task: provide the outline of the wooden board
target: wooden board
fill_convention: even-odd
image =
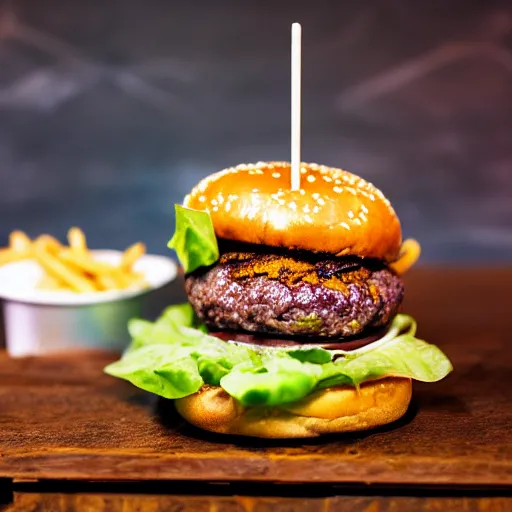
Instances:
[[[505,497],[484,497],[480,498],[464,497],[368,497],[340,496],[325,498],[243,497],[215,496],[172,496],[166,495],[108,494],[86,493],[77,494],[51,493],[15,493],[11,504],[6,506],[3,512],[64,512],[90,510],[97,512],[165,512],[169,511],[192,512],[209,512],[213,511],[228,512],[333,512],[337,511],[350,512],[437,512],[441,511],[460,512],[509,512],[512,508],[512,499]]]
[[[512,485],[512,351],[509,321],[511,310],[512,270],[425,270],[412,272],[407,281],[406,310],[418,318],[421,336],[442,347],[453,361],[456,371],[442,383],[415,385],[415,400],[407,416],[396,424],[376,431],[302,441],[268,441],[246,438],[234,438],[206,433],[185,424],[175,413],[171,402],[155,399],[126,383],[104,375],[101,368],[112,358],[104,354],[81,354],[13,360],[0,355],[0,477],[15,479],[140,480],[177,480],[358,483],[404,485],[502,486]]]

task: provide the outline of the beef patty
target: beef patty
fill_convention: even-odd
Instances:
[[[378,262],[352,258],[336,258],[331,256],[289,252],[284,253],[225,252],[214,267],[202,269],[186,277],[185,286],[190,302],[201,319],[213,330],[240,330],[264,334],[312,336],[324,339],[354,336],[368,329],[386,325],[396,313],[403,297],[403,283],[398,276]]]

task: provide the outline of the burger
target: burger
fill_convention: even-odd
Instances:
[[[403,274],[419,256],[419,245],[411,239],[403,243],[400,223],[392,207],[381,191],[360,177],[340,169],[313,164],[301,164],[300,190],[290,190],[290,164],[285,162],[259,163],[232,167],[204,178],[176,208],[176,231],[168,245],[175,250],[185,273],[185,289],[190,302],[168,307],[156,322],[133,318],[128,327],[133,341],[120,360],[108,366],[105,371],[174,402],[180,415],[195,426],[212,432],[269,438],[299,438],[370,429],[396,421],[406,413],[411,399],[412,379],[432,383],[445,377],[453,367],[439,348],[415,337],[417,323],[409,316],[399,312],[404,293]]]

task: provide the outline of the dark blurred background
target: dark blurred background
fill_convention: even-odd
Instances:
[[[349,169],[372,181],[390,197],[402,221],[405,235],[418,237],[424,247],[423,263],[474,262],[502,263],[512,261],[512,3],[508,1],[444,0],[408,0],[276,2],[269,1],[73,0],[0,0],[0,245],[5,245],[9,231],[19,227],[34,236],[46,231],[62,237],[71,224],[85,229],[92,246],[121,248],[138,239],[146,241],[151,252],[167,253],[166,243],[174,228],[173,207],[202,176],[240,162],[289,158],[290,25],[294,20],[303,24],[303,159]]]

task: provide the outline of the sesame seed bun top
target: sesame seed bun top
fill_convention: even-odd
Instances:
[[[210,212],[217,237],[224,239],[269,246],[329,253],[338,256],[352,255],[389,261],[396,260],[401,242],[401,229],[399,221],[389,202],[379,189],[361,178],[344,170],[313,164],[301,164],[301,190],[292,191],[290,187],[290,164],[286,162],[260,162],[255,164],[244,164],[215,173],[202,180],[184,200],[184,206]]]

